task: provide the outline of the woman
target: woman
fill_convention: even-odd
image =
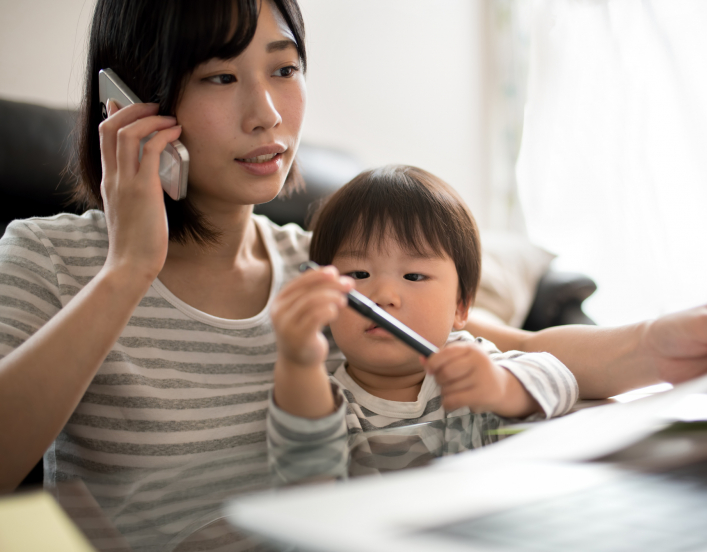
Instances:
[[[81,217],[68,216],[11,225],[3,240],[2,274],[13,281],[7,294],[17,300],[2,309],[4,339],[0,381],[2,390],[3,452],[2,489],[13,489],[47,449],[44,480],[52,482],[77,475],[92,481],[123,468],[159,468],[225,450],[254,455],[263,447],[266,400],[275,356],[267,306],[271,297],[307,257],[308,236],[292,227],[282,229],[251,213],[253,205],[273,200],[287,180],[299,142],[305,103],[304,73],[306,60],[303,25],[297,4],[291,0],[194,3],[105,0],[97,3],[91,33],[79,152],[81,175],[80,191],[91,206],[103,208]],[[157,171],[159,155],[167,143],[179,138],[191,154],[187,202],[165,202]],[[111,67],[141,99],[160,101],[118,109],[109,104],[107,120],[102,122],[97,87],[98,70]],[[156,132],[146,145],[139,163],[139,141]],[[284,186],[293,187],[293,175]]]
[[[290,226],[282,228],[252,214],[253,205],[273,199],[284,188],[295,186],[293,163],[299,140],[305,104],[304,72],[306,65],[303,22],[295,0],[176,2],[98,0],[91,32],[80,143],[80,195],[95,209],[80,217],[66,215],[11,224],[0,244],[0,273],[3,301],[0,306],[0,448],[3,452],[0,490],[12,490],[45,452],[45,480],[52,482],[76,475],[99,486],[108,481],[120,483],[130,470],[170,467],[199,458],[206,462],[225,454],[243,459],[241,470],[259,472],[264,453],[264,421],[275,353],[269,318],[269,302],[307,256],[309,235]],[[585,396],[606,396],[662,378],[678,380],[705,370],[707,353],[704,308],[654,322],[616,330],[562,329],[534,334],[470,325],[471,331],[507,348],[552,351],[575,371]],[[178,137],[188,149],[190,157],[188,199],[178,204],[163,196],[157,170],[160,150]],[[110,66],[146,103],[119,110],[109,104],[107,121],[102,122],[97,94],[97,71]],[[152,133],[139,162],[139,141]],[[683,372],[677,355],[690,357]],[[336,363],[339,354],[334,347],[329,360]]]

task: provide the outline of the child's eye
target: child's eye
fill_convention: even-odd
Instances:
[[[221,75],[216,75],[206,78],[205,80],[212,83],[217,84],[230,84],[236,82],[236,78],[235,75],[229,74],[219,74]]]
[[[278,69],[274,74],[276,76],[287,78],[293,77],[295,73],[299,71],[299,67],[294,65]]]
[[[370,275],[368,272],[364,271],[353,271],[346,274],[346,275],[354,279],[355,280],[365,279],[369,277]]]
[[[409,273],[404,275],[404,278],[407,280],[416,282],[425,280],[427,278],[425,275],[417,273]]]

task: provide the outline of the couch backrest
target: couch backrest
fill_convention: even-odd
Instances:
[[[62,173],[67,165],[72,151],[71,135],[76,115],[75,111],[53,109],[31,104],[0,100],[0,226],[4,227],[10,220],[35,216],[46,216],[65,210],[73,211],[68,205],[70,194],[69,177],[62,178]]]

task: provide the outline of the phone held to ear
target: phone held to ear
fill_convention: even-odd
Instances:
[[[165,192],[174,200],[181,200],[186,196],[189,161],[189,153],[180,141],[176,140],[168,144],[160,157],[159,173],[162,186]],[[108,100],[113,100],[121,108],[133,104],[142,102],[118,76],[115,72],[110,69],[99,70],[99,94],[103,119],[107,118],[107,107]],[[141,140],[139,157],[141,161],[144,143],[150,139],[154,133]]]

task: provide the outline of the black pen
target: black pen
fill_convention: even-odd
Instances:
[[[348,299],[348,306],[375,323],[427,358],[428,357],[439,350],[436,346],[432,344],[398,320],[379,307],[372,301],[360,293],[355,290],[351,290],[347,295]],[[300,265],[300,271],[303,272],[309,269],[317,269],[321,267],[311,260]]]

